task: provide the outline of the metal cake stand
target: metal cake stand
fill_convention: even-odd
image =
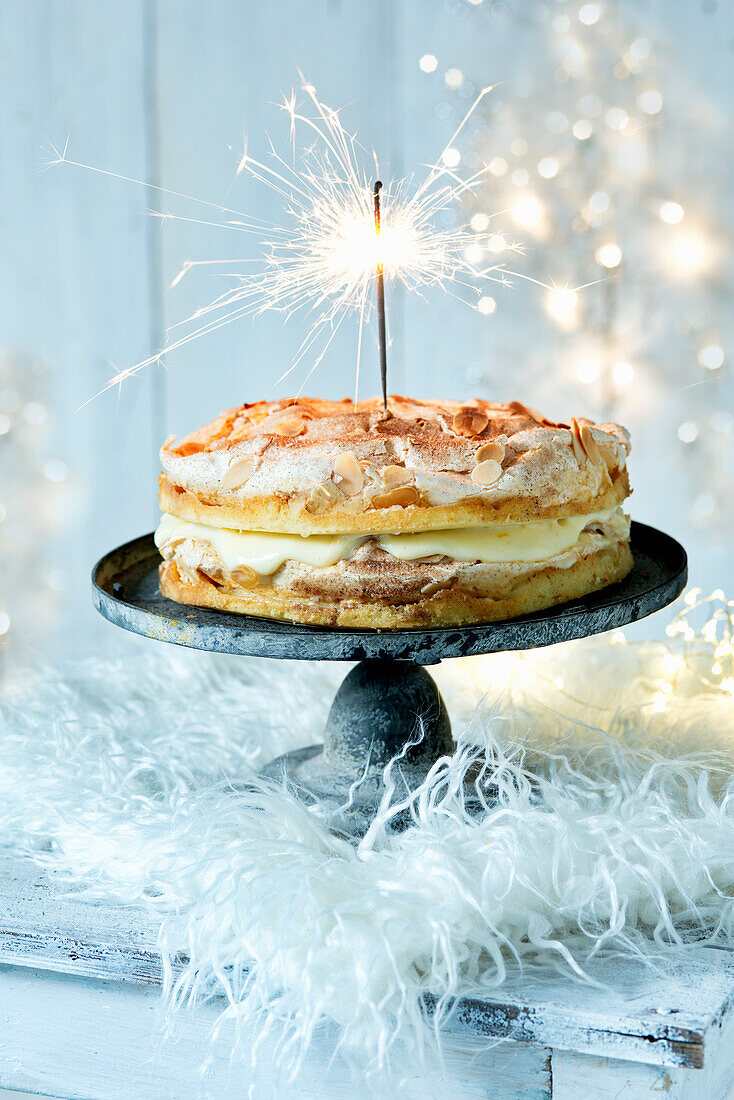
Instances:
[[[264,770],[265,775],[284,778],[303,801],[344,808],[341,817],[345,832],[362,833],[382,795],[382,774],[389,761],[399,755],[399,774],[408,789],[418,786],[438,757],[453,750],[449,715],[434,680],[423,668],[446,658],[536,648],[596,634],[634,622],[668,605],[683,591],[687,578],[687,556],[682,546],[669,536],[649,526],[633,522],[631,539],[635,565],[631,573],[621,582],[580,599],[541,612],[498,623],[442,628],[387,631],[343,629],[301,625],[177,604],[162,596],[158,586],[160,556],[150,533],[125,544],[105,555],[93,569],[93,594],[96,609],[113,624],[151,638],[198,649],[278,659],[359,661],[344,679],[331,706],[323,745],[314,745],[275,759]],[[423,734],[416,742],[417,718]]]

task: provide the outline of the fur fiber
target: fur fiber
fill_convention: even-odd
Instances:
[[[141,644],[136,657],[17,673],[0,695],[0,833],[99,893],[145,906],[160,918],[163,960],[182,950],[191,959],[181,974],[167,971],[166,996],[170,1011],[185,1000],[225,995],[225,1013],[252,1035],[278,1034],[282,1063],[294,1071],[318,1028],[336,1028],[340,1050],[361,1076],[377,1081],[399,1047],[417,1059],[448,1016],[453,997],[494,989],[512,968],[556,965],[584,979],[584,964],[600,952],[632,953],[653,960],[671,944],[732,941],[734,925],[734,680],[727,677],[720,637],[697,633],[686,623],[671,642],[631,644],[610,636],[527,655],[464,659],[436,671],[461,743],[412,799],[413,826],[395,835],[386,826],[405,800],[397,781],[368,834],[356,847],[329,834],[327,810],[316,816],[255,773],[272,756],[319,738],[334,690],[346,668],[210,656]],[[468,816],[462,804],[462,775],[479,760],[484,784],[498,786],[499,797],[481,818]],[[438,997],[437,1020],[426,1021],[420,1000],[427,991]]]

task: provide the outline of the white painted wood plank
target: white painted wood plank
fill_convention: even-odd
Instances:
[[[63,147],[68,133],[74,158],[145,180],[147,173],[144,1],[84,0],[4,0],[0,7],[0,170],[4,198],[0,206],[0,352],[26,360],[41,359],[47,368],[47,458],[61,458],[70,469],[67,483],[47,490],[55,501],[27,505],[29,531],[47,511],[58,516],[43,539],[44,569],[59,571],[69,579],[68,591],[59,595],[53,620],[29,613],[28,589],[45,586],[45,578],[24,577],[21,591],[3,593],[15,622],[18,645],[41,648],[46,656],[89,652],[104,638],[110,646],[121,644],[119,636],[93,612],[89,594],[89,573],[94,560],[106,549],[152,526],[155,515],[156,450],[160,433],[153,404],[155,371],[126,387],[119,400],[111,394],[76,412],[112,374],[108,359],[122,365],[137,361],[149,352],[153,327],[149,270],[150,224],[145,190],[66,166],[41,173],[42,148],[49,140]]]
[[[319,1036],[299,1077],[291,1083],[277,1073],[273,1037],[262,1044],[255,1069],[249,1065],[246,1048],[242,1059],[230,1065],[233,1028],[227,1024],[212,1044],[210,1035],[217,1011],[212,1007],[183,1011],[169,1040],[160,1037],[159,994],[149,989],[79,980],[13,968],[0,969],[0,1086],[40,1091],[74,1100],[186,1100],[226,1097],[294,1100],[375,1095],[353,1084],[345,1066],[338,1058],[330,1067],[334,1036]],[[404,1065],[404,1085],[391,1094],[409,1100],[442,1100],[447,1096],[478,1100],[550,1100],[549,1051],[520,1044],[491,1045],[469,1037],[446,1036],[444,1076],[432,1061],[428,1075]]]
[[[450,1026],[486,1041],[499,1038],[660,1065],[699,1068],[707,1063],[708,1044],[718,1050],[723,1029],[729,1025],[734,994],[734,953],[710,948],[695,948],[673,952],[653,971],[630,959],[596,963],[590,970],[594,979],[607,985],[604,989],[575,982],[554,972],[512,977],[493,994],[461,1003]],[[156,984],[160,981],[155,922],[135,908],[88,901],[77,893],[62,894],[57,877],[39,870],[30,860],[7,853],[0,860],[0,963],[139,984]]]

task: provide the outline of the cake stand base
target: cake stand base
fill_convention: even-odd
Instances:
[[[449,715],[434,679],[421,666],[406,660],[363,660],[348,673],[334,698],[326,725],[323,745],[315,745],[277,757],[261,773],[268,778],[285,779],[292,792],[303,801],[323,808],[337,827],[355,835],[365,832],[384,794],[383,771],[392,760],[398,796],[419,787],[438,758],[454,752]],[[405,812],[391,823],[397,826],[407,823],[409,815]]]

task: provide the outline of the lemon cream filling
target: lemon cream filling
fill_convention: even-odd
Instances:
[[[269,532],[243,532],[196,523],[164,513],[155,535],[156,545],[161,549],[184,539],[208,543],[229,571],[245,565],[261,576],[271,576],[288,561],[295,561],[316,568],[328,567],[352,556],[359,546],[371,539],[382,550],[401,560],[411,561],[439,555],[455,560],[487,563],[534,562],[554,557],[576,546],[585,528],[613,524],[617,537],[626,537],[628,526],[621,508],[616,507],[593,513],[527,523],[417,532],[398,535],[333,534],[304,536]]]

